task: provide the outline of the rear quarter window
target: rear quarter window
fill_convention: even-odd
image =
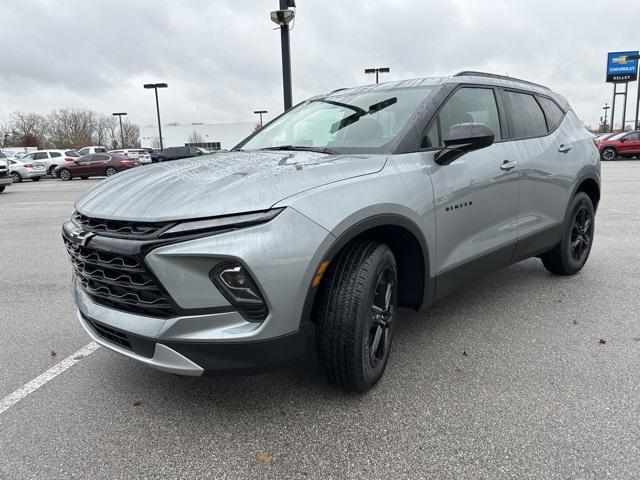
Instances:
[[[537,97],[542,107],[545,114],[549,131],[554,130],[561,122],[564,116],[564,112],[560,108],[555,102],[547,98],[543,97]]]

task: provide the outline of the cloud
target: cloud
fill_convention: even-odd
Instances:
[[[5,0],[0,4],[2,59],[0,71],[0,121],[15,109],[44,112],[63,107],[89,108],[100,112],[127,111],[131,120],[143,125],[156,121],[153,94],[142,89],[143,82],[167,82],[170,88],[159,92],[163,122],[214,122],[253,121],[253,109],[269,109],[269,118],[282,110],[280,35],[269,19],[269,10],[277,8],[277,0],[244,0],[240,2],[205,0],[56,0]],[[519,77],[546,84],[566,96],[586,123],[596,125],[605,101],[611,102],[611,86],[604,83],[606,51],[640,48],[626,32],[634,32],[640,11],[639,2],[528,1],[412,0],[344,1],[298,0],[297,18],[291,35],[294,101],[337,88],[372,82],[362,71],[367,66],[389,66],[392,71],[383,80],[448,74],[467,69],[480,69]],[[633,115],[634,94],[629,102],[628,118]]]

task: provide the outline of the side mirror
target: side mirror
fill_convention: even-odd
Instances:
[[[468,152],[485,148],[493,144],[495,137],[494,133],[488,125],[481,123],[463,123],[452,125],[449,129],[448,135],[444,140],[445,148],[436,154],[435,161],[441,165],[448,165],[460,157]]]

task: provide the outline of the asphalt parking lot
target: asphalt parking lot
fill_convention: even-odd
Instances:
[[[521,478],[566,479],[637,478],[640,470],[640,303],[637,296],[640,285],[640,160],[603,163],[603,195],[597,216],[594,248],[584,271],[572,278],[552,277],[535,258],[505,269],[455,293],[425,313],[403,311],[387,373],[376,389],[363,396],[348,396],[331,387],[319,371],[313,354],[291,369],[253,377],[185,378],[150,370],[101,347],[0,414],[0,479],[231,478],[408,478],[469,479]],[[12,185],[0,197],[0,400],[91,342],[76,320],[70,290],[70,267],[60,236],[61,221],[71,211],[74,198],[100,180],[64,182],[45,180]]]

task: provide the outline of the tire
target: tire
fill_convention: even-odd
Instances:
[[[31,179],[33,182],[36,182],[40,180],[40,177],[35,177]]]
[[[4,192],[5,188],[5,185],[0,185],[0,193]]]
[[[115,175],[117,172],[117,170],[113,167],[108,167],[105,171],[105,175],[108,177]]]
[[[20,174],[16,172],[12,172],[11,174],[13,178],[13,183],[20,183],[22,182],[22,178]]]
[[[80,180],[86,180],[90,177],[85,176],[80,178],[82,179]]]
[[[68,169],[64,168],[59,171],[58,178],[63,181],[68,181],[72,180],[72,175],[70,171]]]
[[[601,160],[606,161],[614,160],[617,156],[617,152],[615,148],[611,147],[606,147],[601,153]]]
[[[347,246],[332,263],[322,284],[314,314],[316,326],[316,347],[320,363],[332,383],[348,392],[364,392],[376,384],[383,375],[388,359],[392,341],[396,313],[397,293],[397,272],[395,258],[387,245],[371,240],[361,240]]]
[[[570,203],[569,214],[564,226],[560,242],[551,250],[540,257],[545,268],[552,273],[559,275],[574,275],[582,269],[588,258],[593,243],[595,220],[595,211],[590,197],[583,192],[578,192]]]
[[[57,174],[56,174],[55,170],[57,166],[55,165],[54,165],[50,167],[48,173],[52,178],[57,178]]]

